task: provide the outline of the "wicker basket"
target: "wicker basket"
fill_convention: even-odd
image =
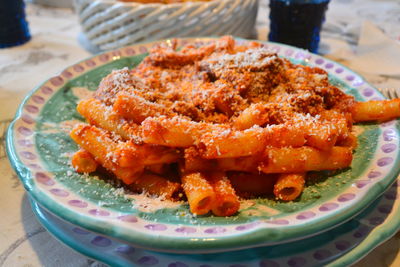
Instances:
[[[83,32],[90,44],[102,50],[113,49],[140,42],[176,37],[191,37],[233,35],[245,38],[252,35],[257,14],[258,0],[215,0],[208,2],[189,2],[169,4],[147,4],[119,2],[112,0],[74,0],[75,8],[80,20]]]

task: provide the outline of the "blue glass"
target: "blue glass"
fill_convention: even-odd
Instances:
[[[317,54],[320,38],[320,31],[322,24],[325,19],[325,13],[328,7],[329,0],[270,0],[270,32],[268,38],[270,41],[283,43],[306,49]]]
[[[25,11],[25,4],[23,0],[0,0],[0,48],[12,47],[13,46],[20,45],[29,41],[31,37],[29,31],[28,24],[26,20]]]

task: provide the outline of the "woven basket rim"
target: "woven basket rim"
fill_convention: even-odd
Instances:
[[[233,2],[238,0],[215,0],[205,1],[207,0],[201,1],[190,2],[170,3],[166,4],[162,3],[148,3],[130,2],[126,2],[115,0],[96,0],[96,2],[98,2],[106,4],[118,4],[126,6],[139,7],[139,6],[158,7],[163,7],[184,6],[199,6],[212,3],[219,2]],[[245,2],[250,1],[252,0],[239,0]]]

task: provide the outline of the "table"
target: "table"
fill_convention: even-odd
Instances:
[[[76,15],[69,9],[48,8],[28,3],[27,13],[33,39],[25,45],[13,48],[0,50],[0,211],[0,266],[104,266],[99,263],[85,257],[58,242],[39,224],[32,212],[24,189],[10,165],[4,151],[4,136],[6,127],[13,117],[19,104],[28,92],[42,81],[57,74],[64,68],[90,55],[77,41],[77,36],[80,30]],[[400,74],[392,73],[383,67],[370,68],[365,68],[365,64],[354,64],[363,56],[357,48],[357,41],[361,33],[365,33],[365,29],[373,30],[376,25],[384,30],[389,39],[400,41],[400,30],[398,18],[400,11],[400,3],[395,0],[332,0],[322,34],[321,52],[330,58],[352,67],[378,88],[400,88]],[[400,232],[377,248],[354,266],[400,266]],[[268,28],[268,0],[261,0],[257,25],[258,39],[266,40]],[[365,23],[364,19],[373,23]]]

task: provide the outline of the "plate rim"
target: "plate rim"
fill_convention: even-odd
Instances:
[[[395,235],[400,228],[400,212],[392,212],[390,213],[392,216],[390,220],[385,220],[384,223],[378,225],[370,232],[366,238],[355,247],[345,253],[332,261],[323,265],[331,267],[335,267],[352,265],[361,260],[365,257],[377,247],[388,240]],[[90,249],[85,246],[71,240],[65,234],[65,233],[56,226],[43,219],[42,207],[31,197],[28,197],[32,209],[39,222],[45,227],[48,232],[60,242],[66,245],[81,254],[110,265],[111,266],[124,266],[124,264],[120,264],[117,260],[112,260],[108,257],[104,257],[99,253],[95,253]],[[62,220],[64,223],[79,227],[67,221]],[[60,217],[46,210],[48,212],[52,215],[60,219]],[[396,182],[400,183],[399,177]],[[398,197],[395,201],[399,202]],[[360,218],[358,221],[362,220],[364,218]],[[377,204],[375,208],[379,207]],[[319,233],[322,235],[326,233]],[[396,210],[399,211],[400,207]],[[119,242],[123,241],[117,240]]]
[[[7,130],[6,145],[6,151],[10,162],[28,193],[37,201],[53,213],[58,214],[65,220],[81,225],[90,230],[123,239],[141,246],[156,249],[153,245],[157,245],[158,250],[171,252],[171,250],[182,252],[181,248],[185,246],[188,252],[209,252],[234,250],[267,245],[263,232],[272,230],[263,228],[259,229],[243,234],[225,237],[220,235],[210,246],[210,243],[189,242],[185,236],[171,238],[163,237],[163,243],[155,236],[149,239],[149,235],[134,231],[136,236],[127,236],[125,231],[120,232],[116,231],[117,225],[109,225],[107,229],[101,225],[102,220],[88,217],[93,222],[87,223],[87,218],[78,213],[72,211],[56,202],[52,203],[51,198],[41,192],[38,192],[35,186],[29,184],[28,180],[33,179],[32,174],[22,162],[17,154],[14,145],[14,137],[13,133],[15,123],[20,119],[24,107],[29,99],[46,83],[51,79],[51,77],[29,92],[20,105],[13,120],[10,124]],[[349,220],[361,212],[371,203],[381,195],[395,180],[400,171],[400,168],[392,168],[385,176],[385,178],[393,176],[389,181],[380,181],[376,183],[378,185],[369,189],[369,193],[374,192],[374,194],[367,194],[357,202],[356,208],[348,209],[344,212],[323,219],[319,219],[313,226],[308,226],[306,231],[301,227],[297,226],[287,227],[284,230],[286,238],[277,239],[275,243],[282,243],[289,242],[295,238],[299,239],[329,230],[339,224]],[[144,44],[148,45],[161,42],[166,40],[157,40],[159,41],[144,42],[97,54],[82,60],[74,64],[78,64],[100,56],[131,47],[137,47]],[[235,38],[239,40],[254,41],[262,43],[286,47],[298,52],[303,50],[291,46],[277,43]],[[314,54],[315,56],[335,63],[348,71],[365,80],[362,76],[343,65],[327,58]],[[178,38],[182,40],[195,40],[202,41],[215,39],[215,38],[206,37],[204,38]],[[381,95],[379,91],[372,85],[366,82],[374,91]],[[243,245],[233,245],[238,237]],[[400,162],[400,154],[397,154],[395,163]],[[330,225],[323,229],[315,225]],[[249,238],[249,236],[259,235],[257,238]],[[73,65],[63,69],[60,73],[73,66]],[[274,242],[268,242],[267,246],[274,244]],[[305,50],[304,50],[304,53],[313,54]],[[182,243],[176,244],[177,240]],[[306,235],[300,233],[308,232]],[[283,231],[280,229],[274,229],[274,231],[278,230]],[[187,249],[189,244],[190,249]]]

